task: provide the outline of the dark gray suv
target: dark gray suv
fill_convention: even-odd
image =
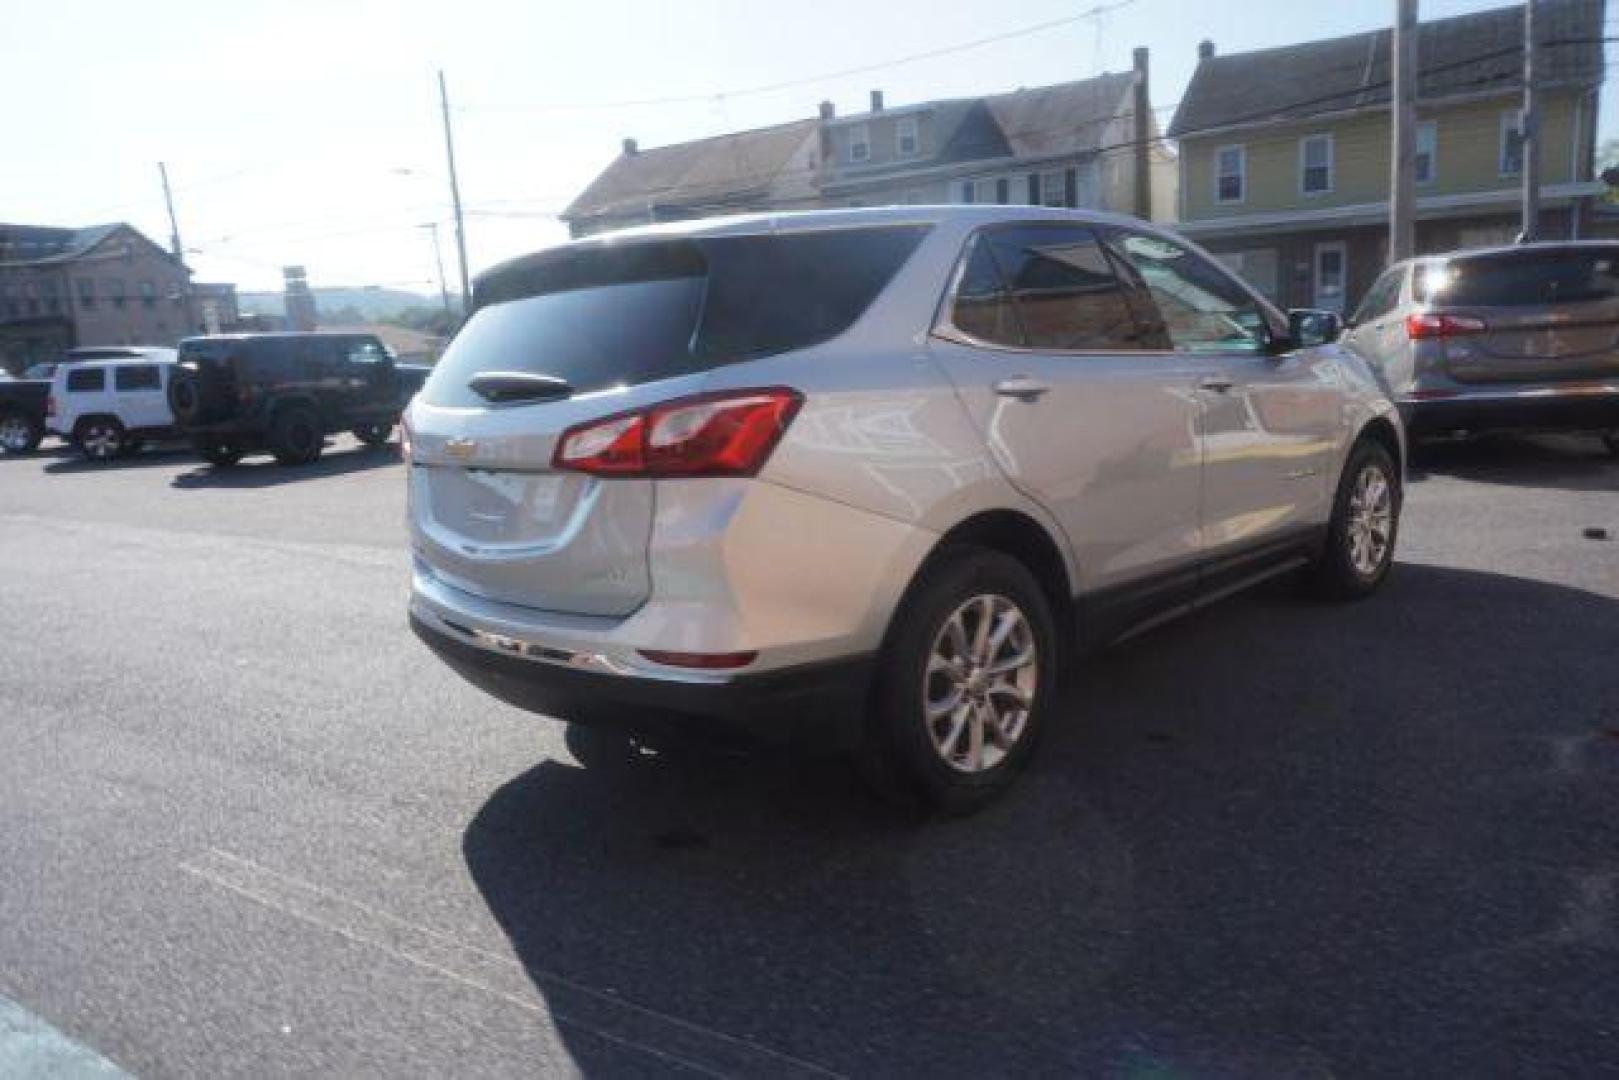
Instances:
[[[1537,244],[1422,257],[1395,264],[1374,283],[1351,320],[1343,341],[1379,369],[1413,436],[1496,430],[1590,430],[1601,434],[1611,452],[1619,455],[1619,244],[1599,241]]]

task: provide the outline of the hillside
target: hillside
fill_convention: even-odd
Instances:
[[[404,290],[376,287],[316,287],[312,289],[320,315],[326,318],[347,308],[357,312],[364,322],[373,322],[394,317],[412,307],[440,307],[440,298],[436,295],[426,295]],[[238,293],[241,313],[279,315],[285,314],[282,292],[244,292]]]

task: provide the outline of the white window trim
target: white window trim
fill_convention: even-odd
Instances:
[[[1520,122],[1520,110],[1512,109],[1503,112],[1500,117],[1498,143],[1498,176],[1502,178],[1521,178],[1523,162],[1521,145],[1519,159],[1519,170],[1511,172],[1506,171],[1507,157],[1506,153],[1508,134],[1519,130]]]
[[[1316,244],[1313,249],[1311,269],[1311,294],[1312,306],[1321,306],[1321,256],[1328,252],[1336,252],[1339,256],[1340,292],[1338,313],[1342,315],[1348,299],[1347,291],[1349,282],[1347,252],[1347,244],[1343,240]]]
[[[861,163],[869,161],[871,156],[870,134],[868,125],[862,123],[849,127],[848,148],[849,160],[853,163]],[[856,147],[861,148],[861,153],[856,154]]]
[[[1214,151],[1214,200],[1216,204],[1227,205],[1237,205],[1245,203],[1247,191],[1246,149],[1244,144],[1232,144],[1216,147]],[[1238,198],[1230,199],[1221,197],[1221,181],[1225,175],[1221,170],[1221,160],[1228,151],[1234,151],[1237,156],[1237,175],[1240,190]]]
[[[1317,133],[1300,137],[1298,144],[1298,192],[1301,197],[1312,198],[1333,194],[1335,187],[1335,139],[1331,133]],[[1318,190],[1308,190],[1305,186],[1305,179],[1307,172],[1307,148],[1311,143],[1324,141],[1326,146],[1326,187]]]
[[[903,117],[896,121],[895,136],[895,154],[898,159],[910,159],[919,156],[921,151],[920,144],[919,126],[915,117]],[[908,134],[912,144],[912,149],[907,152],[904,148],[904,140]]]
[[[1432,133],[1429,138],[1429,154],[1430,170],[1427,179],[1416,174],[1415,181],[1419,186],[1430,186],[1436,182],[1438,175],[1438,143],[1437,120],[1424,120],[1417,123],[1414,144],[1416,155],[1420,153],[1422,142],[1422,134],[1425,130]]]

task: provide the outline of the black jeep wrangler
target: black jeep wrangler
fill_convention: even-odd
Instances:
[[[347,429],[368,446],[384,445],[409,398],[422,386],[430,368],[398,364],[376,336],[365,334],[323,333],[264,333],[199,337],[182,340],[167,396],[178,427],[211,465],[232,466],[246,453],[268,451],[285,465],[312,463],[320,457],[326,435]]]

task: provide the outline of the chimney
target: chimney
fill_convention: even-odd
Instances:
[[[1134,211],[1137,217],[1150,222],[1152,216],[1151,197],[1151,148],[1152,116],[1149,91],[1149,50],[1145,47],[1136,47],[1133,52],[1133,70],[1135,75],[1132,92],[1133,130],[1134,151],[1132,157],[1134,172]]]
[[[819,106],[819,116],[822,121],[829,121],[835,118],[835,108],[833,103],[829,100],[823,100]]]
[[[877,113],[882,111],[884,107],[884,95],[882,90],[875,89],[870,92],[870,112]]]
[[[1216,53],[1215,43],[1209,39],[1204,39],[1199,43],[1197,52],[1198,58],[1201,61],[1210,59],[1214,57]]]
[[[638,152],[638,144],[636,139],[632,138],[624,138],[622,141],[622,151],[624,156],[635,156]]]

